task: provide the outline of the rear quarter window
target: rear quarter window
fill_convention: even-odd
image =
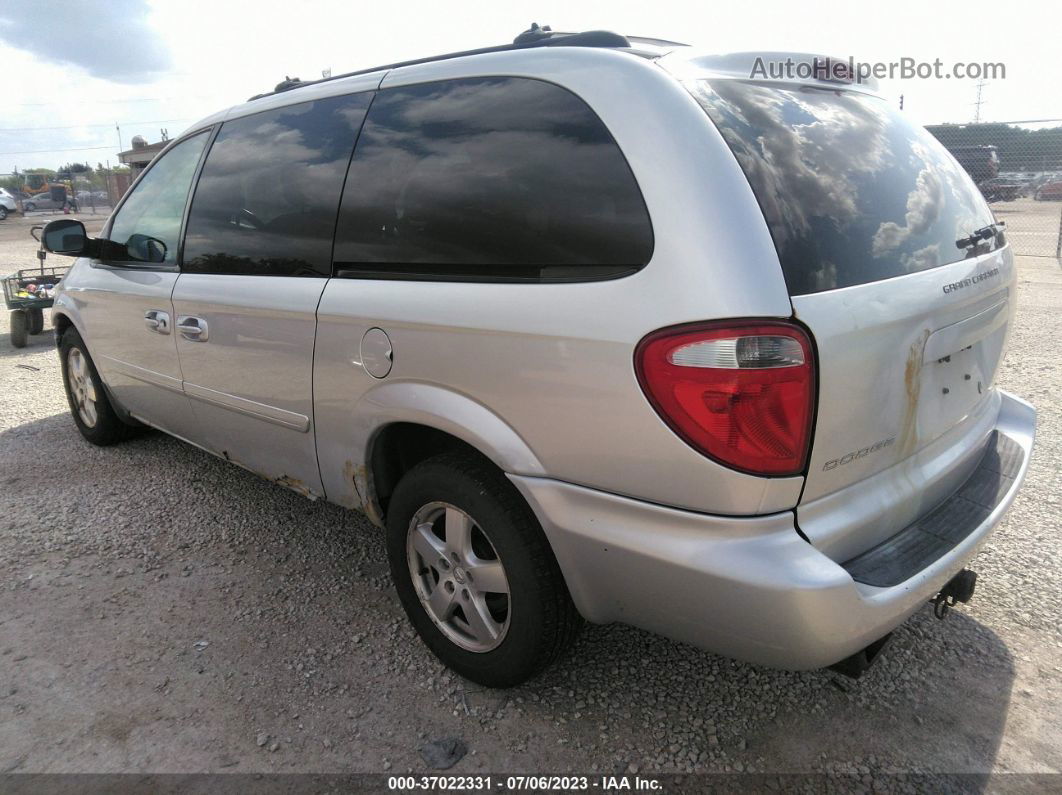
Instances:
[[[862,284],[937,267],[988,251],[1004,242],[1001,234],[976,248],[960,249],[955,242],[994,222],[993,216],[974,184],[942,146],[926,130],[910,122],[880,98],[848,90],[784,87],[731,80],[698,80],[688,86],[722,134],[745,173],[759,203],[776,246],[790,295],[799,295]]]
[[[581,280],[630,274],[648,262],[653,245],[649,216],[631,170],[605,125],[579,97],[556,85],[532,79],[494,77],[450,80],[384,90],[377,94],[365,122],[348,175],[337,230],[335,264],[337,275],[383,278],[498,280]]]

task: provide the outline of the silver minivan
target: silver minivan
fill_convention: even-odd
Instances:
[[[170,144],[132,186],[96,240],[74,220],[52,221],[43,236],[47,250],[79,257],[58,292],[52,317],[74,422],[89,442],[111,445],[146,425],[159,429],[307,496],[363,511],[386,535],[393,579],[408,617],[434,654],[465,677],[490,686],[513,686],[540,671],[568,647],[583,622],[625,622],[735,658],[794,670],[831,666],[856,675],[868,665],[893,629],[931,599],[940,611],[972,594],[975,575],[964,568],[1013,500],[1029,464],[1035,409],[993,386],[1015,310],[1016,272],[1004,231],[967,175],[938,143],[863,83],[836,78],[751,79],[757,59],[806,58],[773,54],[707,55],[686,46],[601,32],[563,35],[537,29],[510,45],[405,63],[309,83],[294,82],[203,120]]]

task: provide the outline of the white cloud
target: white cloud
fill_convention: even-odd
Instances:
[[[162,38],[148,23],[148,0],[109,0],[105,3],[66,2],[61,5],[33,0],[6,0],[0,8],[0,39],[13,48],[26,50],[39,60],[82,67],[91,76],[122,83],[142,83],[152,75],[163,72],[170,67],[169,54]]]
[[[1030,34],[1030,30],[1057,30],[1060,10],[1037,0],[1012,0],[1003,14],[990,0],[969,0],[959,12],[950,5],[898,0],[874,13],[874,25],[867,24],[867,5],[830,0],[809,10],[786,0],[767,0],[754,4],[699,5],[672,0],[651,3],[543,0],[527,5],[468,0],[446,5],[422,0],[368,5],[332,0],[302,0],[298,4],[239,0],[128,0],[104,3],[2,0],[0,18],[9,20],[0,33],[0,59],[5,73],[0,123],[0,173],[27,166],[54,166],[69,160],[114,160],[118,147],[114,122],[120,122],[125,146],[134,133],[157,141],[160,126],[175,134],[198,118],[271,88],[286,75],[315,78],[327,67],[335,74],[383,63],[510,41],[534,20],[564,30],[607,29],[697,43],[721,51],[759,50],[838,53],[866,61],[886,61],[908,56],[921,60],[1004,61],[1008,78],[986,86],[986,119],[1062,118],[1062,93],[1043,90],[1062,81],[1062,64],[1057,54],[1057,36]],[[883,82],[882,92],[892,103],[905,93],[905,113],[920,123],[971,120],[975,90],[973,80]],[[5,128],[68,126],[69,130],[4,133]],[[67,148],[76,150],[10,157],[3,152]],[[963,25],[970,19],[992,19],[991,25]],[[178,122],[134,124],[159,119],[182,119]],[[941,36],[939,31],[960,29],[961,35]],[[75,148],[108,145],[104,150]]]
[[[926,168],[919,172],[915,187],[908,195],[906,204],[905,223],[901,226],[892,221],[881,223],[873,238],[872,250],[875,257],[881,257],[903,244],[911,236],[925,233],[939,217],[944,201],[944,193],[942,184],[936,172]]]

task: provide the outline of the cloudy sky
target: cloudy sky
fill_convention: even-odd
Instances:
[[[1062,119],[1062,6],[1049,0],[873,2],[850,0],[813,4],[778,0],[729,4],[716,3],[541,0],[531,3],[485,1],[358,3],[347,0],[300,0],[296,3],[267,0],[65,0],[4,0],[0,7],[0,172],[77,161],[118,163],[119,131],[125,149],[135,133],[157,141],[161,127],[172,137],[199,118],[270,88],[286,75],[312,79],[329,67],[335,74],[392,61],[510,41],[533,20],[560,30],[607,29],[694,43],[718,52],[755,51],[826,52],[870,62],[912,58],[925,61],[1005,63],[1007,79],[991,81],[984,87],[984,120]],[[976,80],[884,81],[881,92],[893,102],[904,93],[906,112],[923,124],[973,119]]]

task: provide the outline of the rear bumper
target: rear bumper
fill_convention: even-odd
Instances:
[[[544,478],[510,476],[535,511],[549,539],[578,609],[589,621],[627,623],[731,657],[780,668],[805,669],[828,666],[871,644],[911,615],[967,563],[1012,503],[1026,472],[1035,432],[1035,410],[1027,403],[1004,393],[994,430],[1015,446],[1021,459],[985,517],[962,532],[949,534],[955,545],[895,585],[880,587],[856,581],[847,569],[813,547],[798,534],[792,511],[761,517],[716,517],[663,507]]]

